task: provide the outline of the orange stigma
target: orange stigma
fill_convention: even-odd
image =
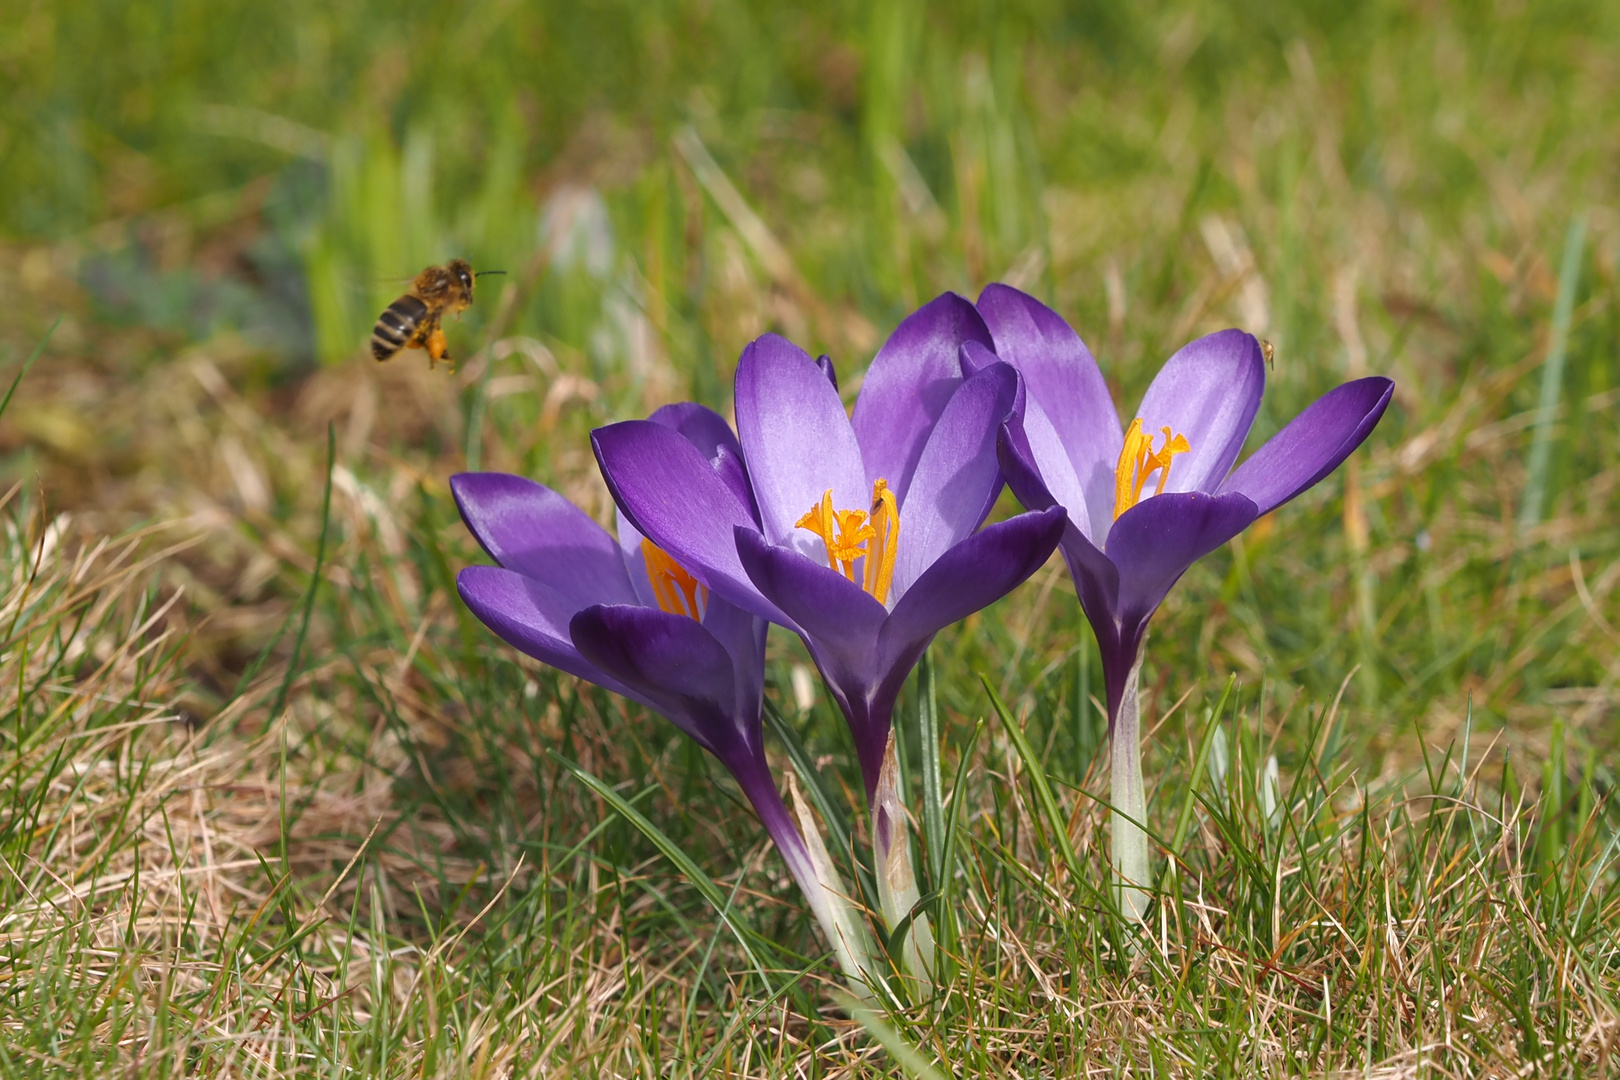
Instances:
[[[1170,427],[1161,428],[1165,444],[1157,451],[1152,450],[1154,436],[1143,432],[1142,419],[1135,418],[1126,432],[1116,470],[1116,494],[1113,515],[1115,519],[1139,502],[1148,477],[1156,471],[1159,476],[1153,494],[1157,495],[1164,491],[1174,456],[1192,449],[1185,436],[1173,433]]]
[[[897,502],[886,481],[880,478],[874,485],[871,510],[834,510],[831,488],[825,492],[821,500],[796,522],[796,527],[810,531],[824,542],[830,568],[841,572],[850,582],[856,582],[856,563],[863,560],[861,587],[881,603],[885,603],[891,585],[898,544],[899,518]]]
[[[709,593],[707,588],[702,585],[670,556],[647,539],[643,538],[641,544],[647,575],[660,609],[669,613],[686,616],[700,623],[707,608]]]

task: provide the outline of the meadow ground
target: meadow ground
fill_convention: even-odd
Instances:
[[[20,1],[0,34],[0,379],[7,387],[44,343],[0,418],[0,624],[0,1070],[26,1076],[1604,1076],[1620,1074],[1620,596],[1620,6],[1583,4],[1218,6],[826,5],[813,14],[725,0],[534,9],[498,0],[446,7]],[[1158,895],[1145,936],[1129,936],[1107,902],[1106,744],[1094,647],[1059,562],[932,646],[951,845],[922,871],[955,940],[941,989],[851,1010],[782,863],[723,771],[661,719],[513,654],[467,614],[452,589],[456,569],[481,559],[447,495],[452,472],[497,467],[546,481],[608,520],[585,433],[685,396],[725,409],[741,345],[769,329],[836,358],[846,391],[899,316],[945,288],[971,295],[992,279],[1030,289],[1075,322],[1126,400],[1190,336],[1238,324],[1277,346],[1252,447],[1325,389],[1363,372],[1396,379],[1395,405],[1341,472],[1192,569],[1156,619],[1143,686]],[[457,371],[361,355],[370,322],[417,268],[459,253],[504,270],[450,334]],[[851,812],[860,789],[847,735],[823,692],[803,694],[803,650],[777,635],[769,667],[773,762],[810,769]],[[909,690],[901,708],[913,767],[925,694]],[[629,808],[688,862],[678,868]]]

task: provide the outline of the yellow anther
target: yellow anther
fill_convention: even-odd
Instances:
[[[643,538],[641,544],[647,575],[660,609],[669,613],[686,616],[701,622],[708,603],[709,591],[670,556],[647,539]]]
[[[821,539],[827,552],[829,567],[840,572],[851,582],[856,582],[856,562],[864,560],[861,581],[863,589],[884,603],[891,584],[898,541],[899,517],[897,501],[883,478],[875,482],[871,509],[834,510],[831,488],[825,492],[821,500],[796,522],[796,527],[806,529]]]
[[[881,603],[885,603],[892,579],[898,543],[899,519],[897,500],[883,478],[875,482],[870,520],[873,536],[868,545],[868,554],[865,565],[865,590]]]
[[[1153,451],[1153,436],[1144,432],[1141,418],[1135,418],[1125,433],[1122,448],[1116,469],[1116,495],[1113,515],[1115,519],[1139,502],[1149,476],[1158,472],[1154,495],[1162,493],[1167,483],[1172,461],[1175,455],[1187,452],[1192,448],[1185,436],[1173,433],[1169,426],[1161,428],[1164,441],[1159,450]]]

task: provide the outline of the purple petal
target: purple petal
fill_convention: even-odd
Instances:
[[[617,541],[623,561],[640,606],[654,608],[659,607],[657,597],[652,587],[645,564],[645,556],[641,547],[643,536],[635,527],[624,510],[616,510]]]
[[[898,603],[883,628],[881,652],[887,664],[890,658],[926,640],[939,630],[989,605],[1023,582],[1047,560],[1063,535],[1067,515],[1059,507],[1029,512],[985,528],[943,553],[916,581]]]
[[[1364,441],[1384,414],[1393,393],[1393,381],[1374,376],[1343,384],[1314,402],[1251,455],[1220,487],[1221,493],[1238,492],[1254,500],[1262,516],[1324,479]]]
[[[469,609],[507,643],[542,662],[653,708],[653,701],[604,672],[580,655],[568,634],[569,622],[580,607],[547,585],[518,573],[495,567],[475,566],[462,569],[457,578],[457,589]]]
[[[959,349],[959,362],[963,379],[969,378],[993,364],[1002,362],[990,348],[976,341],[968,341]]]
[[[735,716],[759,716],[763,695],[764,664],[768,624],[765,620],[728,602],[719,595],[711,592],[704,615],[702,624],[726,650],[732,658],[736,697]]]
[[[1162,445],[1164,426],[1187,439],[1191,449],[1174,457],[1165,492],[1214,491],[1226,477],[1242,449],[1264,393],[1265,367],[1259,343],[1252,335],[1236,329],[1209,334],[1181,348],[1165,363],[1149,388],[1138,411],[1145,433],[1153,435],[1156,449]]]
[[[1170,493],[1147,499],[1127,511],[1115,522],[1104,551],[1119,573],[1119,595],[1114,607],[1116,618],[1127,638],[1132,626],[1144,624],[1177,580],[1193,563],[1234,537],[1257,517],[1257,507],[1247,496],[1239,494],[1212,495],[1199,492]]]
[[[830,356],[823,354],[816,357],[816,363],[836,391],[839,386],[835,366]]]
[[[732,658],[709,631],[688,617],[642,607],[598,605],[579,611],[570,622],[570,637],[583,658],[636,691],[706,748],[723,756],[748,739],[748,723],[758,718],[737,716]]]
[[[983,291],[977,305],[993,335],[996,354],[1019,369],[1025,380],[1028,395],[1043,409],[1067,454],[1090,513],[1088,536],[1104,537],[1113,506],[1114,476],[1122,444],[1122,430],[1116,409],[1096,362],[1082,340],[1060,316],[1033,298],[1004,284],[992,284]]]
[[[1043,509],[1055,503],[1068,510],[1071,525],[1089,536],[1092,528],[1082,487],[1069,458],[1048,418],[1038,402],[1026,393],[1022,417],[1013,416],[1004,424],[998,440],[998,459],[1008,485],[1027,509]]]
[[[743,503],[753,509],[755,504],[739,442],[724,418],[712,410],[695,403],[685,402],[664,406],[652,413],[649,420],[676,431],[693,444]]]
[[[946,292],[903,319],[873,360],[863,380],[851,421],[865,461],[868,486],[882,477],[903,502],[930,430],[945,408],[962,377],[958,355],[960,347],[970,340],[989,347],[992,339],[979,313],[965,298]]]
[[[554,491],[526,478],[500,473],[463,473],[451,477],[451,490],[466,525],[491,557],[504,567],[543,582],[574,603],[575,609],[594,603],[634,603],[636,597],[614,538],[580,509]]]
[[[895,601],[947,550],[974,532],[987,516],[1003,483],[995,446],[1001,424],[1013,411],[1020,389],[1017,371],[1003,363],[994,363],[963,382],[944,409],[924,445],[907,495],[900,502],[900,528],[891,595]]]
[[[910,665],[893,677],[893,672],[879,664],[879,636],[889,615],[883,605],[838,573],[793,551],[771,545],[757,534],[738,529],[737,542],[742,561],[760,589],[798,622],[798,631],[849,725],[869,797],[874,788],[888,734],[895,697]]]
[[[754,589],[737,558],[733,527],[758,531],[752,513],[691,442],[673,430],[649,421],[627,421],[597,429],[592,434],[593,448],[610,492],[633,526],[714,591],[765,618],[779,619],[781,614]]]
[[[808,354],[780,336],[765,335],[744,349],[736,374],[735,403],[740,438],[758,503],[764,534],[770,541],[825,560],[823,543],[812,533],[795,525],[831,489],[836,509],[866,508],[872,500],[856,439],[836,390]]]
[[[878,631],[889,614],[883,605],[843,575],[792,550],[771,544],[756,532],[739,528],[734,535],[740,559],[756,588],[792,620],[791,625],[809,641],[814,641],[852,668],[869,669]]]

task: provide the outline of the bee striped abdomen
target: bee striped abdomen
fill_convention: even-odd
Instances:
[[[387,360],[407,345],[417,332],[428,311],[427,305],[420,299],[411,295],[405,295],[394,301],[381,315],[375,324],[371,338],[371,349],[376,361]]]

